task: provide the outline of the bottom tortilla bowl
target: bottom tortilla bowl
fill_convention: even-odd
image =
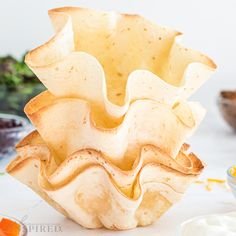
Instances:
[[[87,228],[99,228],[103,226],[110,229],[117,229],[122,230],[151,224],[165,212],[175,203],[180,200],[187,187],[198,177],[204,166],[200,160],[194,155],[185,153],[186,146],[183,147],[178,156],[174,159],[169,157],[163,153],[156,147],[149,145],[143,147],[139,157],[136,160],[131,170],[123,170],[116,166],[104,157],[101,153],[94,150],[81,150],[72,154],[59,165],[54,162],[53,156],[47,148],[36,131],[27,137],[18,145],[17,150],[19,156],[11,162],[7,169],[8,173],[31,188],[55,208],[68,217]]]

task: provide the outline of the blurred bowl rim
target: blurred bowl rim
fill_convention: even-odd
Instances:
[[[28,232],[27,228],[25,224],[19,220],[15,219],[17,218],[11,217],[9,216],[4,214],[0,214],[0,219],[3,218],[10,220],[20,225],[20,231],[19,236],[25,236],[29,233]]]
[[[25,129],[29,124],[28,120],[25,118],[17,115],[2,113],[0,113],[0,120],[1,118],[8,119],[12,119],[16,120],[21,121],[22,125],[22,126],[11,128],[0,128],[0,132],[10,132],[8,131],[15,132],[19,132],[23,130],[21,129]]]
[[[236,177],[232,176],[230,172],[230,170],[234,167],[236,167],[236,165],[234,165],[230,166],[227,170],[227,177],[231,179],[236,179]]]
[[[233,167],[235,167],[235,165],[230,166],[227,170],[227,182],[234,196],[236,197],[236,177],[232,176],[230,172],[230,169]]]
[[[230,90],[224,89],[226,90],[222,90],[219,92],[217,101],[220,102],[231,103],[235,103],[236,105],[236,98],[231,98],[223,96],[223,93],[235,93],[236,96],[236,90]]]
[[[232,105],[236,105],[236,99],[225,98],[220,96],[221,97],[218,97],[217,101],[219,104],[226,103]]]

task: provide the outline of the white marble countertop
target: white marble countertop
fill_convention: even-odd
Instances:
[[[236,211],[236,201],[229,189],[223,188],[218,185],[214,185],[212,191],[207,191],[202,184],[193,184],[187,192],[184,198],[167,212],[157,223],[151,226],[143,228],[138,228],[133,230],[120,232],[114,232],[102,229],[100,230],[87,230],[66,219],[52,208],[29,189],[6,174],[0,176],[0,213],[12,216],[25,222],[28,227],[30,236],[45,235],[59,235],[63,236],[74,235],[86,236],[109,235],[135,236],[147,234],[148,235],[171,236],[178,235],[181,222],[193,217],[205,214],[222,213],[232,211]],[[236,163],[236,134],[231,131],[218,117],[218,121],[211,121],[211,117],[215,114],[210,113],[199,130],[190,141],[192,148],[207,164],[207,168],[201,176],[199,180],[204,180],[208,178],[226,179],[226,171],[228,167]],[[5,165],[9,162],[10,158],[0,159],[0,171],[4,171]]]

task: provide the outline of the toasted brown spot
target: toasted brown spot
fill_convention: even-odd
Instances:
[[[187,151],[189,149],[190,145],[186,143],[184,143],[181,148],[182,151]]]
[[[120,77],[124,76],[123,75],[122,73],[118,72],[117,71],[117,75]]]
[[[130,18],[135,17],[139,17],[139,15],[135,14],[130,14],[124,13],[120,15],[123,15],[121,16],[128,17],[132,17]]]
[[[70,74],[74,69],[74,66],[72,66],[69,71]]]

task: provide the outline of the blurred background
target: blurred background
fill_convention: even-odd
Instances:
[[[52,28],[47,13],[47,9],[64,6],[75,6],[86,7],[109,11],[114,11],[140,14],[153,21],[158,24],[165,25],[185,33],[182,43],[187,46],[203,52],[212,58],[218,66],[218,70],[212,78],[194,95],[193,100],[198,100],[207,108],[208,112],[206,118],[202,124],[195,139],[202,139],[202,134],[209,135],[214,139],[217,135],[219,143],[223,136],[222,142],[226,141],[225,136],[230,137],[231,142],[236,141],[230,129],[226,124],[221,117],[216,104],[219,91],[223,89],[236,89],[236,0],[227,0],[223,1],[217,0],[181,0],[177,1],[169,0],[137,0],[139,1],[115,0],[46,0],[35,1],[29,0],[9,0],[0,2],[0,56],[12,55],[19,60],[25,52],[47,41],[53,34]],[[17,93],[20,98],[12,98],[15,96],[7,96],[0,90],[1,101],[0,99],[0,105],[4,107],[4,99],[13,99],[13,106],[21,98],[25,96],[23,103],[29,98],[25,94],[30,94],[36,88],[35,94],[41,89],[34,85],[29,88],[23,87]],[[29,71],[28,75],[27,69],[23,67],[23,73],[26,73],[26,80],[32,76]],[[202,150],[210,144],[201,144]],[[216,143],[212,143],[213,148],[217,148]],[[199,142],[194,142],[194,145],[198,146]],[[225,150],[221,150],[223,154]],[[23,95],[21,93],[23,89]]]

